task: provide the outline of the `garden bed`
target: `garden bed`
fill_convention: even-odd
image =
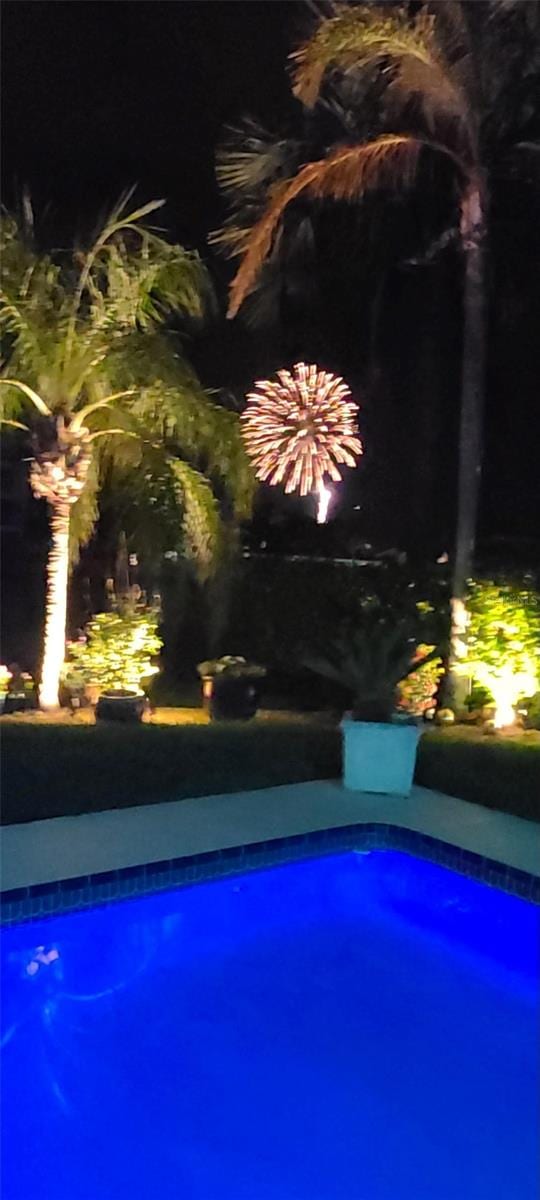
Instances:
[[[335,778],[340,774],[340,734],[335,724],[324,717],[265,712],[252,722],[209,725],[201,709],[161,709],[149,725],[122,727],[90,724],[91,714],[56,721],[37,714],[2,719],[2,820],[5,824],[182,798],[243,791],[314,779]],[[534,820],[540,821],[540,733],[529,733],[514,737],[485,737],[478,730],[457,728],[428,731],[420,741],[416,778],[420,784],[464,799]]]

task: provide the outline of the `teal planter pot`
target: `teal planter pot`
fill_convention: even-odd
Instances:
[[[341,723],[343,742],[343,781],[346,789],[408,797],[412,787],[418,742],[421,732],[416,724],[363,722],[344,718]]]

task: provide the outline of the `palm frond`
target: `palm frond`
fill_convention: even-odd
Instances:
[[[106,273],[98,269],[88,275],[87,285],[92,299],[94,322],[107,329],[150,329],[161,322],[165,316],[173,312],[200,320],[213,305],[213,292],[208,274],[198,254],[167,243],[161,239],[145,231],[141,231],[141,243],[137,252],[122,239],[118,238],[106,245]]]
[[[94,324],[99,324],[99,316],[109,325],[108,314],[111,309],[112,323],[131,326],[159,321],[170,306],[175,294],[174,306],[194,316],[201,316],[201,295],[197,290],[205,280],[205,292],[211,292],[205,271],[197,255],[169,243],[141,223],[144,218],[164,205],[164,200],[153,201],[126,213],[133,189],[120,199],[88,250],[78,252],[75,257],[79,265],[79,278],[73,293],[69,320],[67,325],[64,349],[64,360],[69,361],[79,320],[84,319],[83,300],[88,292],[94,308]],[[126,240],[134,235],[140,244],[136,252]]]
[[[240,193],[246,199],[256,201],[260,196],[261,190],[290,172],[291,153],[298,144],[286,138],[276,138],[261,126],[251,120],[246,120],[243,125],[230,128],[225,139],[218,149],[216,171],[216,176],[220,189],[227,198],[231,193],[236,201]]]
[[[221,228],[211,233],[209,237],[210,244],[218,246],[229,258],[243,254],[253,224],[262,214],[267,203],[269,190],[296,173],[302,160],[302,143],[289,138],[276,138],[253,121],[246,121],[244,125],[231,129],[218,151],[216,173],[219,186],[233,212]]]
[[[135,394],[135,389],[127,389],[122,391],[116,392],[101,398],[93,401],[82,408],[77,410],[71,424],[71,430],[79,430],[93,413],[103,408],[110,408],[120,400]]]
[[[0,424],[5,425],[11,428],[15,428],[22,431],[29,432],[29,426],[25,425],[25,424],[14,419],[3,416],[0,411]]]
[[[293,94],[308,107],[313,107],[319,95],[325,72],[332,66],[346,67],[363,65],[367,62],[381,61],[412,56],[430,66],[432,55],[433,17],[422,13],[420,18],[412,23],[405,13],[364,5],[353,6],[335,5],[333,17],[323,18],[309,39],[289,56],[293,65]]]
[[[316,199],[359,200],[367,191],[385,189],[394,190],[410,187],[414,183],[419,155],[422,147],[428,145],[445,153],[447,149],[408,135],[384,135],[376,140],[359,145],[339,147],[325,159],[305,165],[293,179],[281,185],[272,197],[264,215],[252,230],[247,250],[231,286],[228,317],[234,317],[246,296],[252,289],[263,264],[269,254],[284,213],[288,205],[304,192]]]
[[[110,355],[107,364],[107,384],[120,387],[131,382],[136,394],[125,398],[122,408],[148,443],[160,441],[171,450],[185,455],[206,474],[221,481],[232,502],[233,511],[238,520],[249,516],[254,490],[254,476],[244,448],[238,416],[214,402],[202,386],[189,363],[175,351],[174,343],[162,335],[141,333],[124,340]],[[110,409],[110,420],[115,419],[118,411],[113,405]]]
[[[40,395],[24,382],[10,378],[2,377],[0,380],[0,386],[22,392],[34,405],[41,416],[48,417],[51,415],[51,411]]]
[[[76,436],[81,427],[90,426],[94,469],[72,513],[72,559],[89,536],[96,521],[98,487],[104,471],[110,479],[129,481],[139,500],[138,515],[144,525],[144,505],[154,527],[153,514],[164,514],[167,537],[184,522],[189,553],[199,559],[202,574],[211,572],[221,527],[220,504],[238,519],[248,515],[255,482],[244,448],[237,415],[219,407],[204,390],[186,358],[183,343],[163,333],[164,318],[172,313],[198,320],[214,302],[209,277],[199,255],[170,244],[139,222],[162,205],[157,201],[131,211],[128,195],[121,200],[88,251],[76,251],[67,263],[64,254],[59,264],[46,255],[38,256],[30,252],[14,222],[7,217],[1,232],[8,263],[0,309],[7,345],[4,416],[18,427],[19,397],[31,401],[43,417],[60,415]]]
[[[415,117],[415,127],[431,136],[448,136],[454,149],[470,150],[473,137],[471,108],[464,87],[469,81],[469,47],[465,34],[465,25],[449,12],[444,23],[446,35],[443,46],[439,37],[438,15],[422,8],[414,18],[400,10],[364,5],[346,6],[336,6],[334,15],[321,21],[311,38],[293,53],[293,92],[307,107],[312,108],[319,100],[325,79],[335,70],[367,75],[368,89],[382,80],[387,98],[382,111],[394,129],[410,129],[411,111]],[[453,8],[451,3],[440,7]],[[443,31],[443,22],[441,14],[441,36]]]
[[[170,458],[169,464],[179,502],[183,510],[184,552],[194,561],[200,580],[211,578],[219,560],[221,542],[221,522],[218,503],[206,478],[189,464],[178,459]]]
[[[158,384],[139,393],[132,409],[133,415],[140,426],[147,429],[150,439],[155,438],[157,431],[167,447],[197,463],[206,476],[221,482],[232,503],[233,512],[238,519],[245,519],[250,513],[254,487],[254,475],[244,448],[238,416],[212,402],[201,388],[197,394],[180,388],[167,389]]]

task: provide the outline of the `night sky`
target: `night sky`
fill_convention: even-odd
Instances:
[[[11,203],[18,188],[28,185],[37,208],[50,204],[51,217],[66,234],[111,204],[129,184],[138,182],[141,198],[164,196],[170,201],[164,219],[173,235],[187,245],[203,248],[208,230],[218,223],[222,214],[214,176],[215,147],[226,124],[249,112],[278,127],[290,104],[285,65],[287,53],[306,23],[307,10],[299,3],[235,2],[180,3],[119,0],[8,2],[3,5],[4,99],[3,105],[4,147],[3,162],[4,200]]]
[[[12,208],[25,187],[29,188],[45,243],[68,246],[76,234],[88,232],[128,185],[137,183],[137,199],[168,198],[161,222],[171,236],[206,253],[222,297],[229,268],[205,247],[205,237],[224,217],[214,177],[215,149],[226,125],[249,113],[279,132],[295,117],[286,72],[287,54],[311,27],[309,5],[253,0],[197,3],[64,0],[5,0],[3,7],[3,202]],[[367,469],[373,459],[371,512],[383,539],[410,538],[416,517],[401,527],[398,518],[407,505],[407,483],[420,474],[414,459],[417,413],[434,402],[442,419],[425,433],[440,471],[432,471],[432,500],[415,499],[417,513],[432,509],[437,542],[447,543],[453,526],[451,473],[455,459],[448,446],[455,436],[459,388],[460,268],[456,261],[416,280],[402,272],[389,277],[383,324],[383,370],[362,399],[368,443]],[[530,183],[524,194],[511,189],[503,197],[493,270],[509,280],[508,291],[491,329],[482,529],[485,538],[535,539],[538,533],[538,484],[540,340],[537,335],[540,312],[538,277],[531,265],[540,250],[535,198]],[[364,383],[366,307],[372,301],[359,293],[359,279],[350,275],[346,243],[331,280],[326,352],[360,387]],[[226,388],[245,383],[264,366],[265,340],[253,340],[238,321],[220,326],[194,354],[205,383]],[[338,323],[332,311],[339,295]]]

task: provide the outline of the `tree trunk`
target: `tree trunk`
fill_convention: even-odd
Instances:
[[[474,180],[463,198],[461,212],[461,241],[465,261],[461,403],[457,506],[457,526],[452,581],[451,621],[450,688],[454,702],[460,703],[460,677],[456,668],[464,653],[466,637],[466,617],[464,605],[467,581],[472,576],[477,528],[482,460],[486,343],[486,214],[482,188],[479,180]]]
[[[67,597],[69,562],[69,539],[70,505],[63,500],[51,506],[51,541],[47,564],[47,582],[44,648],[39,695],[41,708],[47,710],[59,707],[59,690],[60,676],[65,654],[65,644]]]

